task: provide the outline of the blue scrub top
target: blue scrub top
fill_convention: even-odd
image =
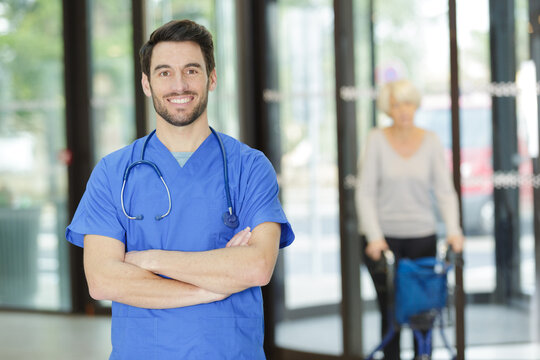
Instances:
[[[130,145],[103,158],[94,169],[73,219],[66,231],[66,238],[75,245],[83,247],[84,234],[104,235],[126,243],[126,251],[156,249],[187,251],[204,251],[224,247],[234,234],[247,226],[253,228],[264,222],[281,223],[280,248],[290,245],[295,238],[278,198],[278,186],[274,169],[264,154],[228,136],[220,134],[227,152],[231,198],[241,225],[233,230],[224,225],[222,215],[227,209],[223,172],[223,162],[218,140],[210,134],[182,168],[168,149],[154,135],[149,141],[144,158],[157,164],[171,192],[172,208],[170,215],[157,222],[154,216],[164,214],[168,207],[167,193],[161,181],[150,166],[140,165],[132,169],[127,182],[124,196],[125,208],[131,216],[143,214],[143,220],[129,220],[123,215],[120,199],[124,171],[129,164],[139,159],[145,138],[139,139]],[[175,359],[265,359],[263,348],[263,316],[261,287],[254,287],[233,295],[224,300],[212,303],[173,309],[145,309],[112,302],[112,351],[110,359],[154,359],[158,360]]]

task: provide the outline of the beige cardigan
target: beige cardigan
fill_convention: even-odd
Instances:
[[[426,236],[436,233],[436,222],[435,201],[445,223],[447,236],[461,234],[457,196],[454,190],[444,155],[444,150],[436,134],[427,130],[419,149],[409,158],[402,157],[392,148],[381,129],[372,129],[369,135],[359,171],[356,200],[361,233],[365,234],[369,242],[386,236],[401,238]]]

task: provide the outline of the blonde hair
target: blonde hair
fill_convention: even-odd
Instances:
[[[386,83],[379,91],[377,102],[378,109],[387,114],[389,114],[390,108],[390,97],[393,96],[394,100],[399,103],[407,102],[413,104],[417,107],[419,107],[421,102],[421,95],[415,86],[409,81],[404,79]]]

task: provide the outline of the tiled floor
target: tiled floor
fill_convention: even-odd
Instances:
[[[110,333],[110,319],[106,317],[93,317],[70,315],[64,315],[25,313],[1,311],[0,316],[0,360],[28,360],[32,359],[49,360],[93,360],[108,359],[111,348],[109,337]],[[540,343],[529,344],[495,345],[476,347],[469,346],[466,350],[466,360],[540,360]],[[438,348],[434,353],[434,359],[444,360],[449,358],[447,351]],[[317,327],[332,325],[331,323],[322,321]],[[409,358],[413,356],[410,351],[405,350],[403,354]],[[295,329],[284,329],[291,332]],[[316,343],[311,339],[311,344]],[[332,333],[325,330],[327,334]]]

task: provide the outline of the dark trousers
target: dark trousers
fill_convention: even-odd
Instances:
[[[414,259],[424,257],[432,257],[436,256],[436,248],[437,238],[435,234],[424,237],[416,238],[398,238],[384,237],[390,249],[394,253],[396,265],[401,258]],[[387,273],[386,275],[384,260],[374,261],[364,253],[364,260],[374,284],[377,295],[377,300],[381,316],[381,336],[385,335],[394,320],[388,318],[389,310],[388,302]],[[385,360],[400,360],[400,332],[398,328],[394,337],[383,350]],[[362,240],[363,250],[367,245],[367,241],[363,235]],[[417,344],[415,339],[415,357],[417,354]]]

